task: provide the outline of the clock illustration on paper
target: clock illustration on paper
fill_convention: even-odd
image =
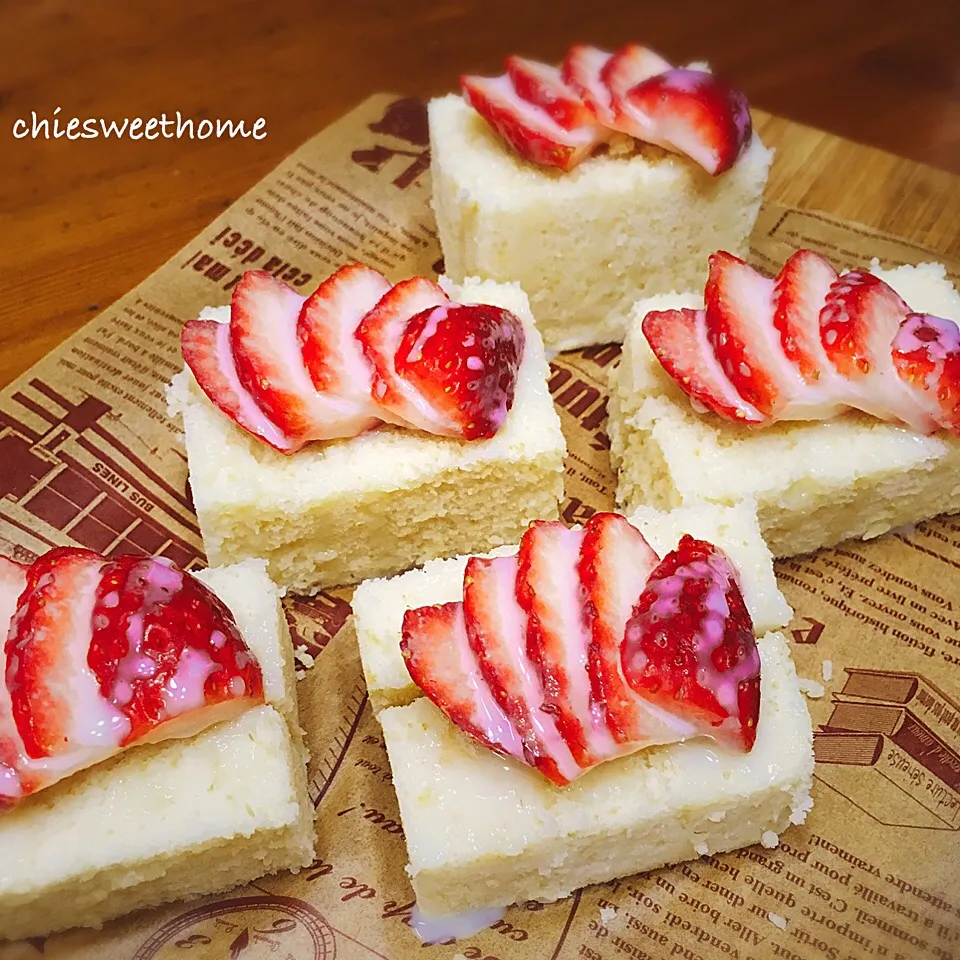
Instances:
[[[133,960],[275,960],[336,960],[336,942],[333,929],[314,907],[300,899],[278,896],[254,896],[235,898],[207,904],[189,911],[163,925],[136,951]]]

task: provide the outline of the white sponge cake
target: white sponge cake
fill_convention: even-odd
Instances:
[[[263,561],[253,561],[197,574],[230,608],[245,640],[258,659],[263,673],[266,704],[190,739],[131,749],[113,761],[88,770],[35,795],[0,817],[0,940],[37,936],[76,926],[100,926],[104,921],[143,907],[220,891],[275,871],[301,868],[311,863],[314,848],[313,807],[308,795],[302,734],[298,725],[292,647],[275,585],[267,577]]]
[[[960,511],[960,439],[945,432],[923,437],[906,428],[854,412],[820,423],[782,422],[759,430],[741,427],[695,411],[687,397],[663,371],[641,331],[642,318],[651,310],[703,306],[700,294],[672,294],[636,303],[620,363],[611,376],[608,430],[612,460],[618,474],[617,501],[627,513],[643,504],[663,509],[706,501],[728,505],[744,498],[755,501],[764,538],[776,557],[808,552],[852,537],[871,538],[895,528],[940,514]],[[960,298],[939,263],[883,270],[874,262],[869,270],[890,284],[915,310],[960,321]]]
[[[704,738],[655,748],[600,765],[569,786],[560,789],[529,768],[510,763],[470,741],[425,698],[379,714],[391,763],[410,860],[408,869],[421,912],[436,916],[530,900],[556,900],[583,886],[757,843],[774,844],[776,834],[804,819],[810,807],[813,764],[811,722],[783,634],[776,633],[761,639],[761,706],[756,742],[750,754],[723,751]]]
[[[356,589],[352,602],[355,625],[368,692],[374,710],[408,704],[421,695],[411,679],[398,647],[404,610],[409,608],[461,599],[462,579],[467,557],[433,561],[397,577],[367,581]],[[685,532],[717,544],[727,552],[739,570],[746,603],[759,634],[787,624],[792,612],[777,586],[769,551],[761,538],[755,512],[746,503],[732,507],[704,504],[665,513],[648,508],[639,509],[630,519],[661,557],[672,550]],[[512,553],[518,548],[512,545],[497,552]]]
[[[561,492],[565,443],[547,386],[548,365],[524,292],[517,286],[475,281],[447,289],[452,297],[462,303],[492,303],[510,310],[525,322],[526,344],[512,409],[500,431],[492,439],[467,442],[396,428],[382,428],[351,439],[312,445],[290,456],[284,456],[244,432],[205,399],[189,370],[175,377],[170,390],[171,411],[182,416],[193,497],[209,563],[219,565],[253,557],[266,557],[273,580],[300,593],[398,572],[436,557],[481,551],[517,540],[531,519],[556,516]]]
[[[434,207],[447,275],[458,282],[472,276],[519,282],[528,295],[546,345],[556,350],[622,340],[632,305],[638,298],[703,286],[708,255],[721,247],[743,257],[756,219],[773,154],[756,136],[730,171],[714,178],[689,159],[647,145],[631,158],[610,155],[591,158],[569,173],[534,166],[510,151],[484,121],[459,95],[449,95],[429,103],[429,119]]]

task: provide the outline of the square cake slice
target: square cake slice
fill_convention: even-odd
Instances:
[[[76,926],[98,927],[108,920],[141,908],[216,892],[280,870],[296,870],[311,863],[314,847],[313,810],[306,782],[306,753],[298,723],[292,646],[276,586],[268,578],[263,561],[250,560],[232,567],[206,570],[196,575],[228,605],[244,638],[262,667],[266,704],[190,739],[140,747],[59,783],[0,816],[0,940],[37,936]]]
[[[358,586],[353,598],[354,621],[368,691],[374,711],[410,703],[422,694],[412,680],[400,653],[399,642],[403,614],[406,609],[461,599],[464,568],[467,556],[432,562],[394,578],[370,580]],[[754,511],[746,504],[728,507],[705,503],[665,513],[642,507],[630,519],[661,557],[672,550],[685,532],[717,544],[725,550],[741,572],[743,592],[757,631],[763,633],[787,624],[792,612],[776,585],[770,552],[762,540]],[[501,554],[517,552],[516,545],[496,551]]]
[[[434,207],[447,275],[458,282],[473,276],[519,282],[528,295],[546,345],[560,351],[596,343],[622,341],[632,304],[639,298],[702,286],[707,255],[720,248],[745,256],[773,156],[756,135],[731,170],[714,178],[691,160],[648,145],[629,158],[612,154],[590,158],[569,173],[533,165],[506,148],[482,118],[458,95],[449,95],[429,103],[429,119]]]
[[[526,344],[513,406],[502,428],[490,439],[467,442],[387,426],[354,438],[311,445],[287,457],[245,433],[206,400],[188,369],[174,378],[170,391],[171,412],[182,416],[192,491],[208,561],[216,566],[250,557],[266,557],[273,580],[300,593],[398,572],[436,557],[481,551],[517,540],[530,519],[555,516],[562,492],[565,443],[547,386],[548,366],[525,294],[518,286],[472,281],[460,287],[445,285],[450,295],[461,303],[489,303],[508,309],[524,322]]]
[[[809,808],[813,766],[811,722],[783,634],[773,633],[758,642],[761,658],[761,704],[756,743],[750,753],[732,753],[701,739],[655,748],[600,765],[566,788],[557,788],[533,770],[506,761],[464,737],[427,698],[380,713],[408,848],[410,874],[420,910],[428,916],[440,916],[529,900],[554,901],[584,886],[760,842],[772,847],[782,829],[803,821]]]
[[[960,509],[960,439],[943,431],[928,436],[855,412],[820,422],[781,422],[759,430],[741,427],[695,411],[689,400],[663,370],[642,334],[641,323],[648,311],[703,306],[701,294],[670,294],[636,303],[620,362],[612,373],[608,428],[612,462],[618,473],[617,501],[627,513],[644,503],[664,510],[705,501],[729,505],[745,498],[756,503],[762,534],[775,557],[805,553],[850,538],[873,538],[896,527]],[[960,321],[960,297],[938,263],[881,270],[875,260],[869,271],[887,282],[917,311]]]

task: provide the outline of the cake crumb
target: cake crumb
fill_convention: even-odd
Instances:
[[[715,811],[709,814],[708,819],[712,822],[717,823],[722,822],[725,818],[727,812],[720,810],[722,811]]]
[[[822,677],[825,683],[829,683],[833,675],[833,667],[832,660],[823,660],[822,667]]]
[[[295,677],[298,682],[306,677],[306,670],[296,669],[295,672]]]
[[[825,693],[825,689],[822,684],[814,680],[802,677],[798,677],[798,685],[801,692],[810,698],[817,699],[822,698]]]
[[[302,644],[295,648],[294,653],[295,659],[299,665],[307,669],[311,668],[315,663],[315,659],[308,651],[306,645]]]
[[[709,852],[709,848],[706,842],[699,842],[694,845],[694,849],[699,856],[706,856]]]
[[[787,929],[787,919],[780,915],[769,911],[767,915],[769,921],[782,930]]]
[[[779,843],[779,838],[777,833],[771,830],[767,830],[762,834],[761,843],[763,847],[772,849],[778,847]]]
[[[600,909],[600,916],[603,923],[606,924],[610,923],[617,915],[617,911],[615,907],[609,906],[611,907],[604,907]]]

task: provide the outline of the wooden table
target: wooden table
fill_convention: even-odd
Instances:
[[[205,0],[171,5],[164,0],[7,3],[3,7],[3,56],[0,60],[0,255],[4,278],[0,303],[0,385],[5,384],[103,307],[155,269],[298,144],[373,91],[389,89],[427,96],[452,88],[461,71],[496,72],[509,51],[555,61],[576,40],[610,47],[629,39],[643,40],[676,62],[706,57],[762,108],[960,175],[960,1],[913,0],[906,15],[900,0],[808,0],[799,4],[752,0],[739,3],[692,2],[467,0],[299,0],[270,4]],[[934,249],[957,253],[960,228],[960,178],[761,115],[762,134],[780,148],[770,190],[773,199],[816,207],[892,230]],[[265,121],[264,139],[17,139],[11,134],[17,119],[51,118],[57,106],[64,123],[70,116],[112,119],[159,116]]]

